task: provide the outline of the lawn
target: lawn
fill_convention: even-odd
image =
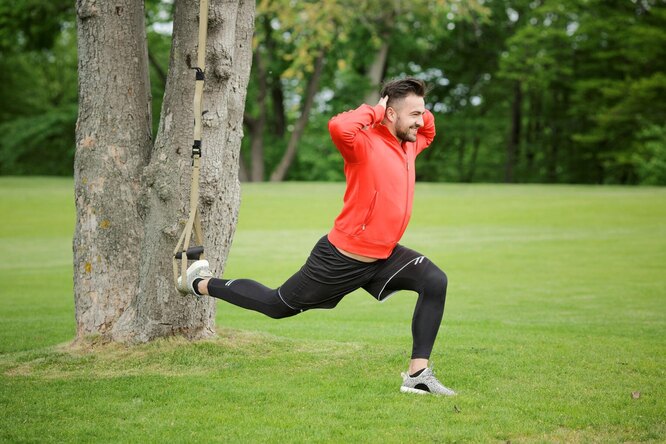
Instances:
[[[71,239],[74,225],[73,184],[70,179],[0,178],[0,281],[0,441],[7,442],[474,442],[666,442],[666,188],[566,186],[418,184],[412,221],[402,243],[426,255],[449,274],[449,289],[445,316],[432,359],[440,380],[460,393],[452,399],[400,394],[400,372],[406,370],[411,345],[410,324],[415,295],[404,291],[381,305],[361,291],[349,295],[335,310],[316,310],[278,321],[219,302],[217,318],[218,338],[193,344],[177,337],[135,347],[107,346],[92,350],[67,347],[75,332],[72,286]],[[225,277],[252,277],[275,287],[300,267],[317,239],[326,232],[340,207],[344,184],[244,184],[240,219]]]

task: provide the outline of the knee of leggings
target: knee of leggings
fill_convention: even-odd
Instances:
[[[440,269],[434,264],[430,263],[426,272],[423,277],[424,281],[424,289],[427,295],[431,294],[434,296],[443,300],[445,299],[448,282],[448,278],[445,272]]]
[[[281,319],[293,316],[301,312],[297,311],[296,311],[286,306],[284,306],[267,313],[268,316],[274,319]]]

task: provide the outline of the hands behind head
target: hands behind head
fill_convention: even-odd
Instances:
[[[388,96],[384,96],[379,100],[378,105],[380,105],[385,108],[387,107],[387,102],[389,97]]]

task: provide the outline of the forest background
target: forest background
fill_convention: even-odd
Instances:
[[[424,0],[379,2],[261,0],[257,3],[253,63],[245,110],[241,173],[243,181],[286,180],[329,181],[343,180],[342,160],[328,137],[327,122],[332,115],[377,100],[378,85],[385,79],[409,75],[425,79],[431,86],[427,101],[437,120],[438,135],[430,149],[418,158],[417,177],[421,181],[625,184],[666,185],[666,2],[659,0],[495,0],[458,2]],[[70,0],[0,0],[0,175],[72,175],[77,111],[76,1]],[[173,1],[146,0],[154,123],[158,126],[170,50]]]

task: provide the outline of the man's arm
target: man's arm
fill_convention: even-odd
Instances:
[[[381,99],[377,105],[373,107],[369,105],[364,104],[354,110],[342,113],[335,116],[330,120],[328,125],[331,138],[342,155],[347,161],[354,162],[358,160],[357,145],[357,136],[364,128],[372,126],[382,121],[385,113],[387,97]]]
[[[436,134],[435,123],[434,115],[427,109],[423,115],[424,125],[418,129],[417,135],[416,150],[417,155],[431,144]]]

